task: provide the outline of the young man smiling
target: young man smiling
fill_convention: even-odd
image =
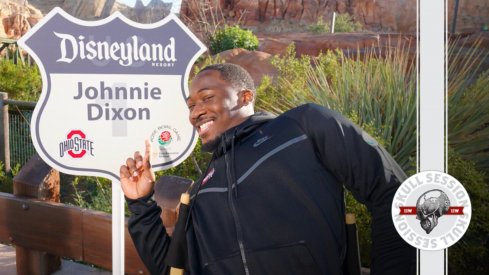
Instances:
[[[317,105],[307,104],[293,109],[277,117],[264,113],[254,113],[255,95],[253,81],[247,72],[237,65],[221,64],[205,67],[192,81],[188,99],[189,119],[201,138],[203,150],[214,152],[205,174],[191,188],[191,209],[186,228],[188,255],[188,273],[193,274],[341,274],[346,247],[343,186],[349,189],[358,201],[366,204],[372,214],[372,261],[371,274],[413,274],[415,266],[415,250],[402,240],[395,230],[389,213],[394,193],[406,176],[389,154],[367,134],[337,113]],[[151,200],[155,178],[149,162],[150,146],[147,142],[144,157],[138,151],[121,166],[120,174],[122,186],[132,213],[129,224],[129,230],[141,257],[152,274],[163,274],[169,271],[164,262],[171,239],[167,234],[160,218],[161,209]]]

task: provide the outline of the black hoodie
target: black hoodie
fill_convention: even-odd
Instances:
[[[372,274],[413,274],[415,266],[415,250],[403,241],[395,230],[390,214],[392,199],[398,187],[406,176],[389,154],[366,133],[337,113],[314,104],[307,104],[291,110],[275,118],[262,113],[256,114],[241,124],[225,132],[214,149],[213,157],[206,172],[191,190],[190,216],[186,230],[189,273],[194,274],[341,274],[346,247],[345,235],[343,186],[349,189],[357,200],[366,204],[372,215]],[[161,209],[146,197],[138,200],[128,200],[130,209],[133,213],[129,222],[129,230],[141,257],[152,274],[162,274],[168,271],[164,261],[170,240],[159,218]]]

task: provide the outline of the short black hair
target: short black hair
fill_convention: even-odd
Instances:
[[[215,64],[209,65],[202,69],[199,74],[205,71],[214,70],[219,72],[222,79],[229,82],[232,86],[240,91],[243,90],[251,90],[255,95],[255,86],[252,78],[250,74],[242,67],[238,65],[230,63],[223,63],[221,64]]]

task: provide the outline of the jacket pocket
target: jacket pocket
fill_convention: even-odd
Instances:
[[[293,243],[275,246],[246,251],[247,265],[251,275],[307,275],[321,274],[318,264],[317,264],[305,242],[302,241]],[[211,262],[204,265],[203,274],[226,275],[245,274],[243,265],[240,254]]]
[[[268,274],[273,275],[277,274],[286,275],[298,275],[307,274],[313,275],[321,273],[318,265],[312,255],[307,245],[303,240],[299,242],[260,249],[249,252],[249,268],[251,274]]]
[[[241,257],[239,253],[235,253],[227,257],[222,258],[211,261],[204,264],[202,275],[217,275],[221,274],[224,275],[245,274],[243,264],[241,260]]]

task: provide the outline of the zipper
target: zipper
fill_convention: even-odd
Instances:
[[[235,224],[237,237],[241,258],[243,264],[244,270],[246,275],[250,274],[248,266],[244,247],[243,242],[243,234],[241,226],[239,221],[232,191],[232,187],[234,182],[231,172],[231,169],[228,154],[226,151],[226,145],[227,144],[223,143],[224,147],[224,155],[226,167],[227,182],[228,188],[228,201],[232,216]],[[233,134],[232,143],[234,143],[235,136]]]
[[[193,189],[193,184],[191,185],[187,191],[190,195],[189,214],[187,218],[185,229],[187,232],[190,225],[190,221],[192,214],[193,209],[197,199],[197,195],[201,189],[202,185],[202,183],[203,177],[198,183],[197,189],[193,195],[191,194]],[[209,171],[215,158],[215,154],[213,154],[209,163],[205,171],[205,176]],[[201,175],[202,177],[202,172]]]

